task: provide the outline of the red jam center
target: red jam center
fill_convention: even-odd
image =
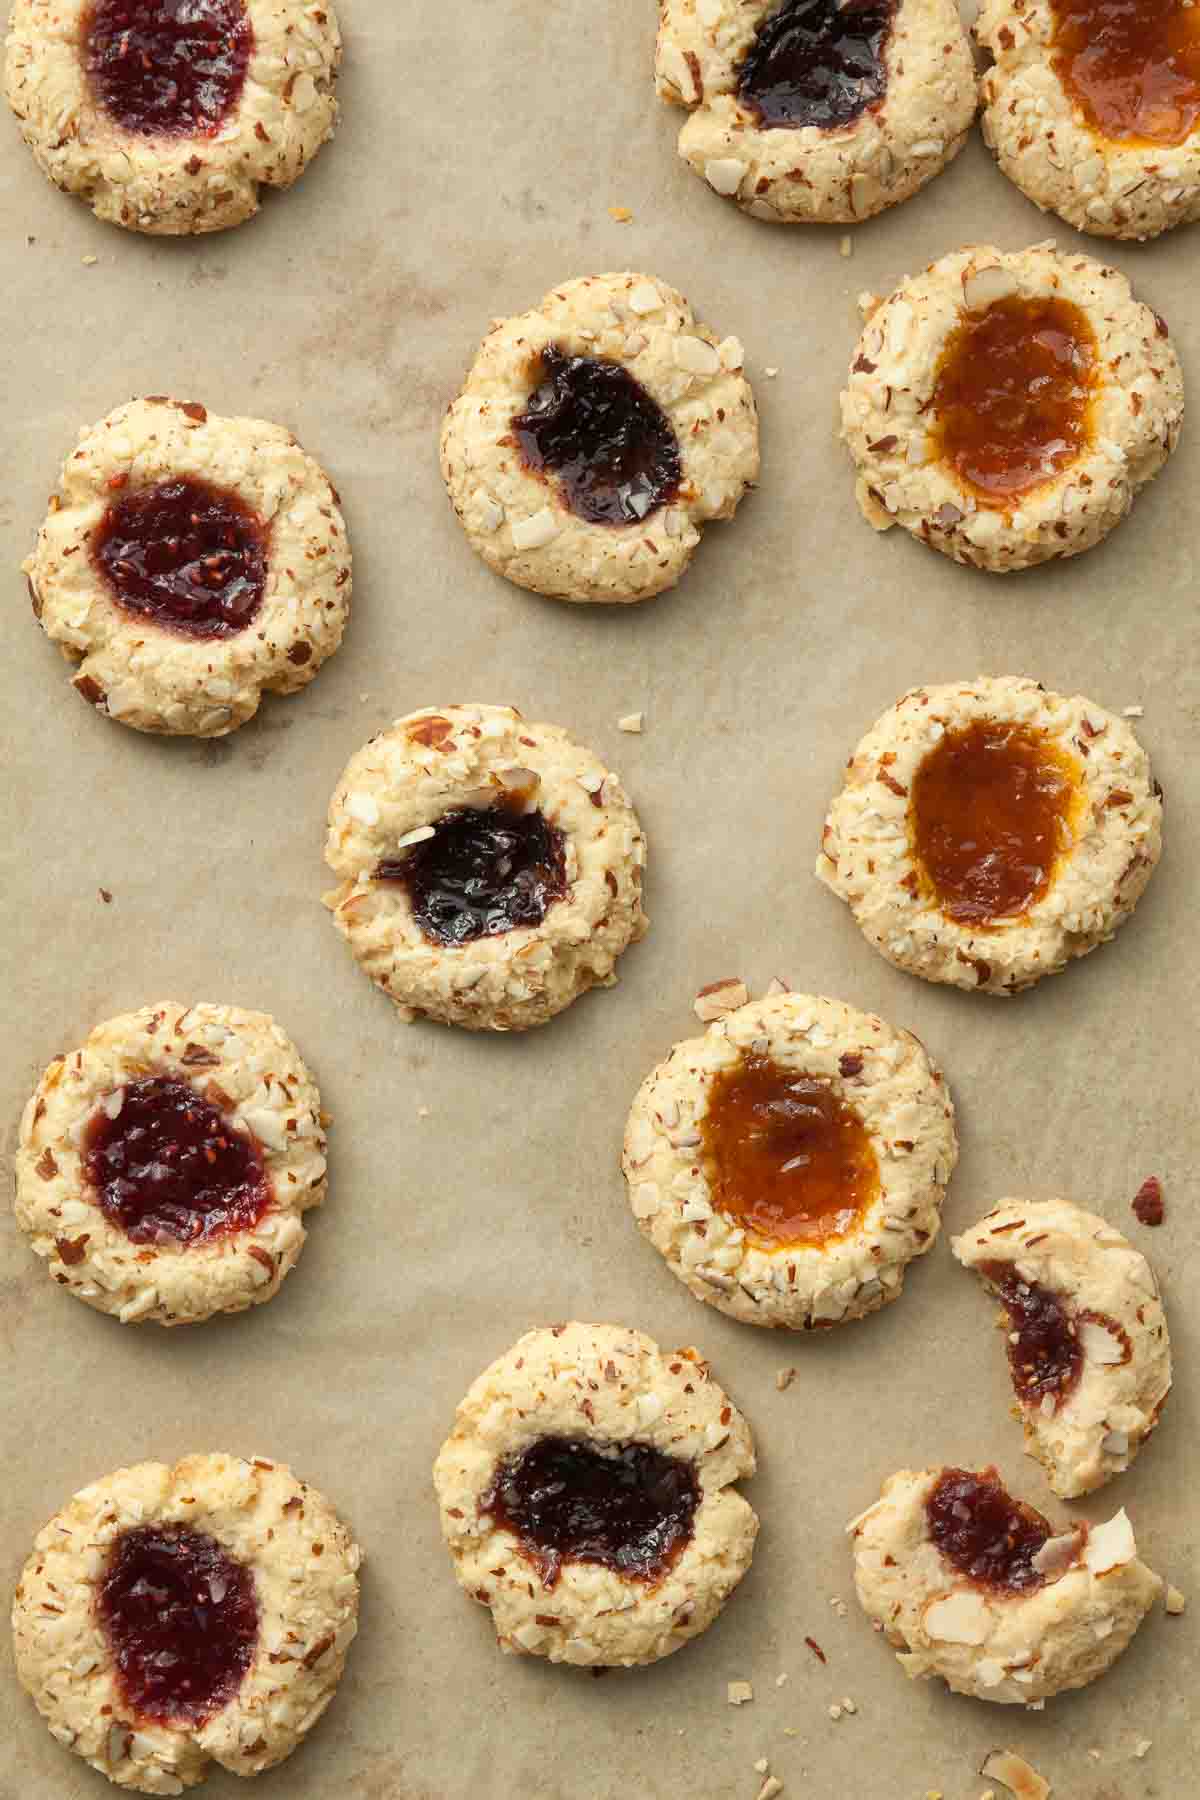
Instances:
[[[1200,120],[1200,16],[1188,0],[1050,0],[1055,26],[1051,42],[1057,53],[1053,65],[1069,96],[1080,108],[1093,132],[1111,141],[1152,146],[1177,146],[1188,139]]]
[[[149,1077],[115,1090],[90,1118],[84,1141],[84,1170],[105,1215],[135,1243],[201,1243],[251,1228],[266,1211],[272,1195],[259,1147],[249,1135],[236,1129],[221,1111],[186,1082],[169,1077]],[[119,1099],[119,1110],[109,1115]]]
[[[1043,1286],[1023,1281],[1009,1263],[990,1262],[980,1265],[980,1274],[991,1284],[1008,1313],[1011,1329],[1008,1351],[1014,1389],[1025,1405],[1036,1406],[1048,1395],[1056,1405],[1067,1398],[1077,1384],[1082,1370],[1083,1356],[1072,1313],[1059,1294]]]
[[[381,862],[376,871],[376,879],[401,883],[409,894],[415,918],[424,936],[431,942],[450,946],[542,923],[549,906],[567,895],[564,835],[538,811],[520,812],[519,803],[487,809],[456,808],[439,819],[432,837],[414,846],[403,858]]]
[[[977,1472],[953,1468],[944,1470],[927,1499],[926,1508],[931,1541],[948,1562],[976,1585],[1009,1594],[1024,1593],[1042,1586],[1046,1578],[1034,1566],[1035,1557],[1054,1532],[1048,1521],[1033,1508],[1010,1497],[993,1467]]]
[[[241,95],[255,39],[243,0],[95,0],[85,16],[83,59],[95,95],[106,113],[125,130],[142,135],[213,136]]]
[[[213,1538],[184,1526],[148,1526],[129,1529],[116,1541],[96,1596],[99,1618],[115,1657],[119,1693],[137,1719],[193,1727],[203,1724],[234,1697],[253,1659],[259,1628],[259,1612],[253,1576],[248,1567],[230,1557]]]
[[[834,1091],[829,1081],[781,1066],[765,1055],[749,1053],[713,1078],[700,1126],[706,1174],[715,1205],[763,1248],[802,1244],[818,1248],[851,1232],[879,1191],[878,1163],[870,1138],[856,1113]]]
[[[190,637],[229,637],[249,627],[262,604],[266,575],[268,530],[236,494],[187,477],[128,494],[108,509],[92,536],[91,553],[117,601],[127,611]]]
[[[604,1448],[586,1440],[546,1437],[498,1468],[492,1488],[481,1498],[479,1510],[519,1537],[523,1554],[539,1569],[545,1589],[554,1587],[564,1560],[600,1564],[624,1577],[657,1584],[692,1536],[694,1515],[701,1493],[691,1464],[636,1442]]]
[[[553,473],[571,510],[589,523],[624,525],[641,522],[677,494],[682,475],[678,442],[670,421],[646,389],[618,363],[590,357],[569,357],[556,345],[540,353],[541,381],[529,397],[526,411],[514,417],[512,425],[525,466],[536,473]]]
[[[932,405],[936,451],[985,507],[1008,510],[1025,495],[1059,475],[1082,455],[1092,440],[1091,403],[1098,366],[1096,339],[1086,316],[1072,302],[1059,298],[1026,299],[1014,295],[995,301],[981,312],[966,314],[948,338],[938,370]]]
[[[737,94],[762,127],[816,127],[829,129],[845,126],[882,100],[887,86],[885,55],[892,28],[896,0],[791,0],[786,0],[764,20],[739,70]]]

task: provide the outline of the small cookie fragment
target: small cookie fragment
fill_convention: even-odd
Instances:
[[[1164,1603],[1166,1612],[1173,1616],[1182,1615],[1186,1609],[1186,1598],[1180,1590],[1171,1584],[1167,1586]]]
[[[740,1706],[751,1701],[754,1697],[752,1684],[746,1681],[732,1681],[727,1684],[727,1699],[729,1705]]]
[[[693,1348],[665,1354],[646,1335],[616,1326],[572,1323],[530,1331],[478,1378],[464,1399],[433,1469],[443,1530],[461,1587],[490,1610],[501,1650],[585,1666],[636,1666],[668,1656],[711,1624],[750,1565],[759,1520],[734,1484],[755,1471],[751,1431]],[[750,1683],[731,1682],[727,1700],[737,1706],[753,1696]]]

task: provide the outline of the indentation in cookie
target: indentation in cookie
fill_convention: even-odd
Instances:
[[[888,81],[885,54],[892,29],[896,0],[802,0],[788,0],[766,17],[738,70],[737,95],[762,127],[837,129],[850,124],[884,99]]]
[[[125,130],[144,136],[213,136],[241,96],[255,37],[243,0],[94,0],[85,18],[82,55],[91,87],[104,112]]]
[[[108,508],[91,539],[91,556],[119,605],[126,611],[153,621],[159,627],[198,638],[227,637],[246,629],[253,621],[264,599],[269,531],[253,510],[233,492],[190,477],[178,477],[123,495]]]
[[[522,811],[520,800],[486,809],[464,807],[445,812],[424,840],[415,844],[404,857],[379,863],[375,879],[401,883],[408,892],[417,923],[428,941],[452,946],[542,923],[550,906],[567,895],[564,836],[539,810]]]
[[[979,1586],[1004,1594],[1027,1593],[1043,1585],[1048,1577],[1036,1566],[1039,1553],[1054,1534],[1053,1527],[1036,1509],[1009,1496],[994,1467],[978,1472],[957,1468],[944,1469],[928,1496],[926,1510],[930,1539],[942,1556],[958,1571]]]
[[[1191,0],[1051,0],[1053,65],[1070,99],[1079,107],[1093,132],[1108,140],[1132,145],[1175,146],[1186,142],[1200,121],[1200,20]]]

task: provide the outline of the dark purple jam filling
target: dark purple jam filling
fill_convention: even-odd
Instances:
[[[541,924],[550,905],[567,894],[563,834],[538,811],[522,812],[506,805],[490,809],[460,808],[446,813],[437,823],[432,837],[414,846],[403,858],[381,862],[376,871],[376,879],[401,883],[407,889],[418,926],[429,941],[454,946],[483,937]]]
[[[214,135],[240,97],[255,39],[243,0],[95,0],[85,16],[83,62],[95,96],[108,116],[128,132],[146,136],[206,137]]]
[[[833,129],[846,126],[884,98],[888,78],[884,55],[892,29],[896,0],[850,0],[839,6],[836,0],[788,0],[765,20],[739,68],[737,95],[762,127],[815,127]]]
[[[257,516],[236,494],[187,477],[131,492],[108,508],[92,537],[91,553],[120,607],[155,624],[194,638],[229,637],[249,627],[263,600],[267,562],[267,530]]]
[[[977,1585],[1010,1594],[1027,1592],[1044,1584],[1046,1578],[1034,1565],[1034,1558],[1053,1534],[1053,1528],[1039,1512],[1007,1494],[994,1467],[977,1472],[953,1468],[944,1470],[926,1502],[930,1539],[948,1562]]]

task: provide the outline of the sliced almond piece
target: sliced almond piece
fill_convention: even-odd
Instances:
[[[1017,1800],[1047,1800],[1051,1793],[1050,1784],[1016,1753],[1008,1750],[991,1752],[979,1772],[987,1779],[1000,1781],[1009,1788]]]
[[[1084,1562],[1093,1575],[1100,1576],[1133,1561],[1136,1556],[1136,1544],[1131,1523],[1123,1507],[1114,1517],[1092,1529],[1083,1556]]]
[[[989,1635],[992,1623],[991,1611],[980,1595],[961,1590],[941,1597],[926,1606],[923,1623],[929,1636],[943,1642],[977,1645],[982,1644]]]

